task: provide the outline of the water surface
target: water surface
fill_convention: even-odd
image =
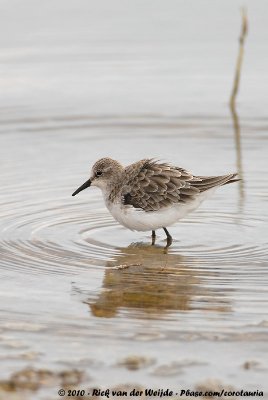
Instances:
[[[195,11],[183,2],[171,2],[172,8],[158,1],[151,20],[152,2],[138,2],[128,10],[118,1],[114,1],[112,10],[103,2],[58,2],[55,11],[51,3],[29,2],[28,9],[16,10],[17,26],[5,39],[1,36],[2,87],[0,117],[0,155],[1,159],[0,230],[1,277],[0,282],[0,374],[2,380],[28,366],[58,371],[74,367],[86,373],[81,387],[129,384],[147,387],[195,388],[197,384],[213,378],[238,389],[267,390],[267,303],[268,299],[267,178],[267,93],[263,90],[267,77],[267,55],[263,50],[267,34],[263,22],[264,2],[247,2],[251,7],[252,35],[249,39],[239,108],[240,138],[234,133],[233,122],[227,104],[237,46],[237,2],[219,2],[221,13],[210,1],[202,1],[203,6]],[[150,246],[150,234],[131,232],[118,225],[105,208],[99,191],[93,187],[73,199],[70,194],[88,178],[90,167],[97,158],[109,155],[127,164],[145,157],[156,157],[184,167],[201,176],[238,171],[244,182],[222,187],[194,213],[170,229],[174,242],[168,253],[164,251],[165,235],[159,230],[155,247]],[[143,360],[134,371],[125,360],[134,356]],[[47,398],[46,388],[33,394],[34,399]],[[11,6],[2,3],[6,17],[12,12]],[[58,18],[62,6],[65,12],[60,24]],[[202,30],[205,19],[209,28]]]

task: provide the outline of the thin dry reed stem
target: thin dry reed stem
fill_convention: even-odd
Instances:
[[[244,44],[246,36],[248,32],[248,22],[247,13],[245,8],[243,8],[242,11],[242,22],[241,33],[239,39],[239,48],[236,66],[235,72],[235,76],[234,80],[233,87],[230,99],[230,105],[231,109],[235,109],[235,105],[237,93],[238,93],[240,80],[242,63],[243,59],[244,51]]]

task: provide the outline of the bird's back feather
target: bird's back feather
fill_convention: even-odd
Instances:
[[[235,182],[240,179],[234,179],[238,174],[229,174],[221,176],[196,176],[184,169],[150,159],[144,159],[125,168],[125,178],[121,188],[120,195],[125,205],[131,205],[135,208],[139,208],[145,211],[157,211],[163,208],[179,203],[187,203],[196,199],[201,193],[216,187]]]

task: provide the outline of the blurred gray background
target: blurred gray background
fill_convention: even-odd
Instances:
[[[249,18],[249,35],[247,40],[239,101],[244,114],[264,116],[268,102],[268,56],[267,52],[268,34],[267,24],[268,4],[266,0],[186,0],[137,0],[133,1],[113,0],[108,1],[76,0],[14,0],[10,1],[0,0],[0,89],[1,113],[3,118],[7,115],[62,115],[66,114],[107,115],[147,115],[151,114],[172,115],[221,114],[223,107],[228,101],[232,85],[237,52],[241,21],[240,10],[242,5],[247,7]]]

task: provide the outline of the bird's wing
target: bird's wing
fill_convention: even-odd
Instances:
[[[168,164],[155,161],[150,159],[145,159],[126,167],[126,179],[122,188],[122,195],[124,204],[133,206],[133,207],[142,209],[145,211],[156,211],[164,207],[180,202],[185,202],[187,199],[200,193],[199,189],[191,186],[190,182],[193,178],[193,175],[181,168],[173,167]]]
[[[146,159],[130,165],[125,170],[125,180],[121,190],[122,199],[125,205],[130,205],[136,208],[146,211],[156,211],[176,203],[186,203],[192,200],[202,192],[211,188],[225,184],[232,180],[236,174],[231,174],[223,176],[213,177],[209,177],[195,176],[189,172],[182,168],[172,166],[166,163],[161,163],[151,159]]]

